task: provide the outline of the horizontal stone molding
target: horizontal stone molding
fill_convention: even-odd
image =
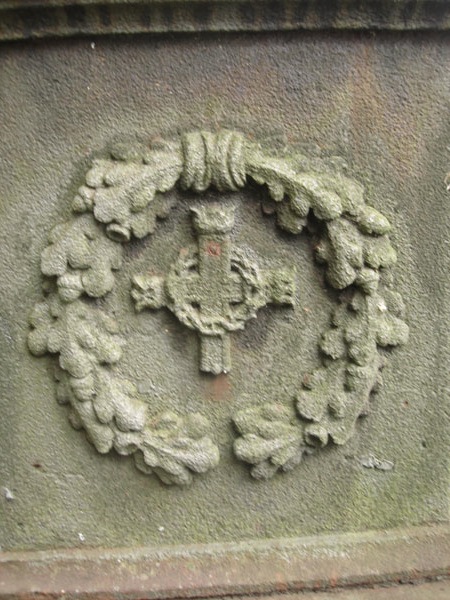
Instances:
[[[203,598],[225,596],[321,590],[414,581],[450,576],[450,526],[445,524],[359,533],[333,534],[315,537],[237,543],[196,545],[177,547],[122,549],[78,549],[25,552],[7,552],[0,554],[0,598],[29,599],[75,598],[80,599],[144,599]]]
[[[85,35],[218,31],[340,30],[448,30],[450,26],[450,3],[445,0],[329,0],[324,1],[294,0],[282,0],[275,2],[265,0],[0,0],[0,41]]]

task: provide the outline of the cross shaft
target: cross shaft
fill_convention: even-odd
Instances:
[[[198,275],[192,290],[195,295],[195,300],[199,305],[201,315],[207,319],[228,314],[230,301],[238,301],[242,300],[242,294],[232,294],[233,289],[239,293],[239,281],[232,277],[231,264],[231,244],[230,233],[234,224],[234,207],[232,210],[211,212],[202,209],[195,211],[194,226],[198,234]],[[231,359],[229,334],[225,332],[221,335],[201,335],[201,370],[216,374],[229,371],[231,367]]]

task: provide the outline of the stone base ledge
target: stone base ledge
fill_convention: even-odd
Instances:
[[[7,552],[0,555],[0,598],[23,599],[37,598],[92,599],[142,599],[207,598],[223,596],[272,594],[277,592],[324,591],[387,583],[410,582],[450,575],[450,524],[378,531],[230,544],[214,544],[153,548],[119,549],[79,549],[25,552]]]
[[[449,600],[450,596],[450,579],[443,579],[430,582],[379,585],[379,586],[351,589],[338,589],[331,592],[304,592],[289,594],[288,597],[277,595],[265,596],[260,596],[258,600]]]

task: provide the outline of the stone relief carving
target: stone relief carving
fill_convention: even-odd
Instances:
[[[115,272],[121,268],[122,247],[133,238],[141,239],[155,231],[157,220],[169,216],[170,202],[165,194],[179,183],[182,189],[202,193],[211,187],[228,193],[244,187],[249,179],[266,186],[279,227],[293,234],[312,233],[317,261],[324,264],[327,284],[343,292],[328,329],[319,341],[322,363],[313,373],[299,374],[299,386],[293,390],[290,407],[275,401],[241,410],[233,418],[238,435],[234,442],[235,456],[251,465],[251,475],[262,480],[297,466],[307,448],[344,443],[352,436],[358,418],[366,413],[370,396],[377,388],[385,361],[378,348],[406,343],[408,333],[402,300],[394,289],[389,269],[397,259],[388,237],[390,225],[385,217],[365,203],[363,187],[334,168],[303,156],[275,156],[237,132],[225,130],[215,133],[195,131],[154,147],[117,148],[107,160],[95,160],[73,202],[74,219],[51,230],[48,247],[42,252],[41,269],[46,278],[45,299],[33,309],[28,345],[34,355],[50,353],[58,356],[57,400],[69,405],[72,426],[83,429],[100,454],[115,449],[119,454],[133,455],[138,468],[170,484],[188,485],[195,473],[204,473],[219,463],[219,451],[211,436],[208,422],[201,414],[178,415],[168,411],[154,418],[132,382],[122,379],[113,368],[121,360],[123,343],[117,322],[96,300],[105,297],[115,286]],[[267,303],[295,306],[294,269],[261,270],[253,253],[233,247],[229,239],[235,216],[226,205],[210,205],[192,212],[197,244],[181,251],[165,277],[142,275],[134,276],[131,293],[137,310],[169,308],[183,324],[198,332],[201,346],[201,370],[216,374],[230,370],[229,333],[242,328]]]
[[[268,303],[294,304],[295,285],[294,270],[270,271],[264,272],[259,269],[256,260],[250,260],[250,251],[232,248],[229,235],[234,223],[234,207],[209,206],[194,210],[194,227],[198,235],[198,247],[193,246],[182,251],[165,279],[158,276],[138,276],[134,278],[134,289],[132,293],[138,311],[144,308],[156,309],[166,305],[184,325],[199,332],[201,340],[201,370],[215,374],[230,372],[231,366],[230,346],[228,333],[244,328],[246,321],[256,317],[256,311]]]

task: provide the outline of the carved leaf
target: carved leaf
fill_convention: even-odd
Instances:
[[[128,162],[109,159],[110,160],[96,160],[86,177],[86,185],[80,188],[74,202],[74,210],[93,210],[95,218],[101,222],[107,224],[107,234],[116,241],[129,241],[131,233],[139,239],[154,231],[157,218],[165,218],[170,211],[171,201],[157,192],[164,193],[173,188],[180,176],[182,168],[182,159],[179,149],[174,147],[169,151],[156,151],[145,156],[139,161]]]
[[[186,485],[192,482],[192,473],[204,473],[218,464],[219,460],[218,448],[209,437],[209,422],[199,414],[193,414],[183,419],[172,412],[166,412],[148,424],[144,430],[138,434],[125,434],[117,433],[115,443],[116,450],[122,454],[135,453],[136,466],[145,473],[155,473],[164,483],[171,484]]]
[[[121,432],[134,432],[144,429],[147,417],[147,405],[138,397],[136,388],[128,381],[119,379],[112,374],[96,366],[93,371],[85,378],[68,377],[64,385],[67,401],[72,405],[71,422],[77,428],[84,428],[90,440],[99,452],[104,453],[109,451],[113,447],[117,435]]]
[[[337,289],[343,289],[354,283],[368,293],[376,292],[379,279],[378,269],[393,265],[396,260],[396,255],[386,235],[391,229],[389,221],[374,208],[365,204],[363,186],[339,172],[315,172],[313,163],[303,157],[301,161],[300,172],[295,167],[295,158],[285,159],[267,156],[256,146],[249,146],[247,153],[247,171],[257,183],[266,184],[270,196],[278,205],[276,209],[278,226],[294,234],[300,233],[307,223],[308,216],[311,210],[317,220],[324,222],[322,238],[315,248],[318,260],[328,264],[327,277],[330,284]]]
[[[116,334],[117,326],[114,320],[103,315],[91,307],[83,303],[62,304],[57,297],[53,297],[48,300],[36,306],[30,318],[30,323],[33,329],[29,334],[28,342],[31,352],[36,355],[41,355],[46,352],[58,353],[60,366],[75,378],[83,378],[93,371],[94,365],[103,364],[113,364],[121,358],[121,349],[120,340]]]
[[[70,403],[72,408],[70,418],[71,424],[77,429],[84,429],[87,437],[99,453],[104,454],[108,453],[113,448],[115,433],[114,428],[109,424],[101,423],[98,419],[92,402],[79,402],[75,401]]]
[[[305,441],[311,445],[326,445],[329,436],[337,444],[343,444],[351,437],[357,418],[366,411],[370,395],[375,389],[380,379],[379,372],[384,364],[376,347],[406,343],[409,329],[402,319],[403,313],[403,304],[399,295],[386,290],[385,299],[378,294],[368,295],[356,291],[350,300],[344,299],[334,314],[331,329],[324,334],[321,344],[321,349],[327,357],[325,366],[317,370],[312,375],[304,377],[303,390],[297,395],[297,409],[301,417],[313,423],[305,426]]]
[[[207,420],[199,414],[192,414],[183,418],[169,411],[154,418],[149,417],[147,405],[138,395],[136,387],[126,380],[118,378],[112,373],[98,366],[84,378],[71,377],[64,369],[59,369],[55,375],[58,383],[58,399],[61,404],[70,404],[71,410],[69,418],[72,425],[77,429],[84,429],[89,440],[100,453],[107,453],[113,448],[121,455],[134,455],[137,468],[147,474],[156,474],[164,483],[186,485],[192,482],[192,473],[204,473],[219,463],[219,450],[209,436],[210,426]]]
[[[121,247],[117,244],[105,237],[101,227],[96,224],[91,215],[83,215],[74,221],[55,227],[52,231],[49,238],[50,244],[42,253],[41,262],[41,268],[44,275],[57,277],[58,288],[61,299],[67,302],[71,302],[75,300],[84,292],[92,297],[102,297],[114,287],[114,276],[112,272],[121,266]]]
[[[147,417],[147,408],[145,403],[138,398],[138,393],[136,388],[132,383],[125,380],[114,377],[108,372],[104,370],[98,369],[96,375],[96,392],[92,400],[95,413],[98,419],[102,423],[110,423],[114,420],[115,424],[120,431],[139,431],[144,428]]]
[[[355,283],[368,293],[375,292],[378,286],[379,276],[378,269],[391,266],[396,263],[396,254],[391,245],[387,236],[379,237],[361,233],[357,223],[343,218],[326,224],[323,235],[319,243],[315,246],[316,256],[319,261],[327,263],[328,267],[326,275],[330,284],[337,289],[343,289]]]
[[[261,407],[253,407],[240,411],[233,419],[236,426],[241,436],[234,442],[234,449],[237,457],[246,462],[254,465],[251,471],[252,476],[258,479],[267,479],[271,477],[280,469],[284,471],[290,470],[300,462],[304,449],[302,428],[291,409],[278,404],[268,404]]]
[[[89,439],[101,453],[108,452],[112,447],[116,428],[126,431],[135,431],[143,428],[146,420],[146,405],[136,398],[137,394],[133,385],[115,378],[103,365],[112,365],[121,358],[121,346],[115,321],[83,303],[64,304],[55,296],[36,307],[30,319],[33,330],[29,335],[29,348],[35,354],[41,355],[46,351],[59,354],[59,363],[61,368],[56,375],[58,382],[58,400],[62,403],[71,403],[71,421],[75,427],[85,429]]]

